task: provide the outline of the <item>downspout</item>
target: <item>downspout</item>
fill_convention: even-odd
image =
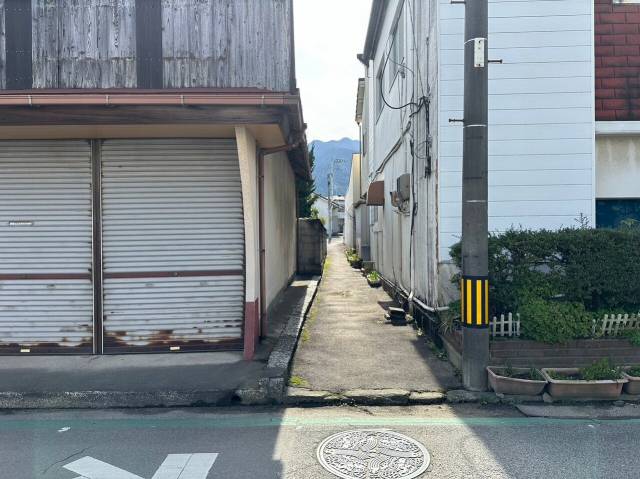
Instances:
[[[264,203],[265,187],[264,183],[265,165],[264,166],[265,157],[274,153],[291,151],[300,145],[300,141],[295,143],[287,144],[271,148],[260,148],[258,155],[258,197],[259,209],[258,213],[259,219],[259,269],[260,297],[259,301],[260,309],[260,318],[258,332],[259,336],[263,336],[266,331],[267,325],[266,285],[266,260],[265,256],[266,252]]]

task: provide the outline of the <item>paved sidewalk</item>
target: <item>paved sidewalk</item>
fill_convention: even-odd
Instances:
[[[360,272],[351,268],[345,257],[345,245],[334,240],[329,246],[326,269],[315,300],[309,313],[294,359],[290,384],[299,388],[327,391],[338,394],[356,390],[399,390],[399,395],[404,391],[442,391],[461,387],[451,365],[433,355],[422,338],[418,337],[412,325],[394,326],[384,319],[385,310],[392,304],[388,295],[380,288],[370,288]]]

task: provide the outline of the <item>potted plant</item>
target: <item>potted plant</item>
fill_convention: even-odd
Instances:
[[[547,384],[547,381],[538,369],[532,368],[514,368],[509,365],[505,367],[487,367],[488,377],[491,388],[497,393],[512,395],[519,395],[536,396],[541,394]]]
[[[351,266],[356,269],[360,269],[362,265],[362,260],[355,252],[348,257],[348,260]]]
[[[640,366],[636,365],[625,369],[623,372],[623,377],[628,380],[624,387],[624,393],[632,395],[640,395]]]
[[[381,277],[377,271],[371,271],[371,272],[367,274],[366,278],[369,285],[369,286],[374,287],[379,287],[381,284]]]
[[[556,399],[616,399],[620,396],[623,386],[629,381],[623,377],[622,369],[613,365],[608,359],[602,359],[584,368],[543,368],[542,372],[549,384],[548,391],[551,396]]]

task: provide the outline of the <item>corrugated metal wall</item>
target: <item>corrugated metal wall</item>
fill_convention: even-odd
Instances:
[[[244,233],[240,177],[236,143],[232,140],[107,140],[101,146],[102,168],[102,188],[105,352],[142,347],[162,349],[178,345],[200,348],[215,343],[240,343],[244,313]]]
[[[9,351],[32,347],[57,348],[83,347],[91,352],[93,332],[93,305],[91,273],[92,255],[91,166],[90,146],[87,141],[33,141],[29,142],[0,142],[0,349]]]

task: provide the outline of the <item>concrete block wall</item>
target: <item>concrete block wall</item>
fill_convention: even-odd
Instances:
[[[327,252],[327,232],[321,221],[317,219],[303,218],[298,220],[298,251],[297,256],[298,270],[298,274],[305,275],[321,275]]]

